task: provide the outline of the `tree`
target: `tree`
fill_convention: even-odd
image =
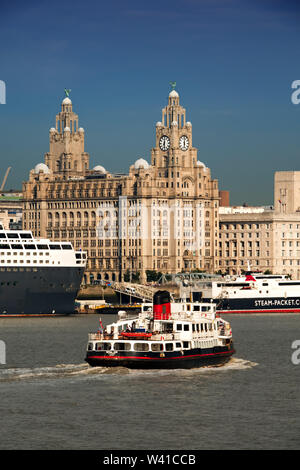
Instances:
[[[154,270],[146,270],[147,282],[157,282],[160,278],[162,275],[162,273]]]
[[[124,282],[133,282],[138,283],[140,279],[140,272],[130,272],[130,271],[128,268],[124,274]]]

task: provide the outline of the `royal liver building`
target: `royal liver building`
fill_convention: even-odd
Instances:
[[[197,159],[197,149],[192,146],[192,124],[186,120],[186,110],[180,105],[179,94],[174,89],[169,93],[167,106],[162,110],[161,121],[156,123],[156,141],[151,153],[151,162],[140,158],[130,167],[128,175],[113,174],[100,165],[89,169],[89,154],[84,151],[84,129],[78,126],[78,116],[74,112],[69,96],[62,101],[60,113],[56,117],[56,124],[49,132],[50,147],[45,156],[45,163],[38,164],[30,172],[29,179],[23,186],[24,200],[23,228],[32,230],[35,236],[46,237],[56,241],[71,241],[75,248],[88,251],[88,265],[85,277],[86,283],[93,279],[110,280],[123,280],[126,273],[139,275],[142,281],[146,280],[146,271],[159,271],[163,273],[174,273],[199,269],[212,272],[218,269],[218,212],[219,200],[218,181],[211,178],[210,169]]]

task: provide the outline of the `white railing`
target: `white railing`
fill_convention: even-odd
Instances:
[[[221,338],[232,338],[232,336],[231,329],[229,328],[219,328],[218,331],[218,337]]]

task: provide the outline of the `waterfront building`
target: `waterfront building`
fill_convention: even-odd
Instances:
[[[79,127],[77,114],[73,113],[73,104],[68,96],[62,101],[61,110],[56,117],[56,123],[49,133],[50,149],[45,155],[44,163],[39,163],[30,171],[29,180],[23,184],[23,228],[32,231],[35,237],[46,237],[52,240],[71,241],[75,248],[88,251],[88,263],[85,280],[123,280],[126,273],[130,273],[130,277],[139,273],[141,281],[145,281],[147,271],[159,271],[163,273],[176,273],[182,270],[202,269],[212,273],[218,268],[219,196],[218,181],[212,178],[210,170],[205,164],[198,160],[197,151],[192,142],[192,123],[186,120],[186,110],[180,104],[178,92],[173,88],[168,97],[168,102],[162,111],[161,121],[156,123],[156,138],[150,162],[140,157],[130,166],[128,175],[111,173],[100,164],[90,170],[89,155],[85,150],[84,129]]]
[[[22,228],[22,206],[23,208],[22,199],[22,191],[10,191],[8,192],[2,192],[0,195],[0,222],[5,230],[15,229],[17,230]]]
[[[237,274],[248,269],[249,262],[251,269],[279,274],[288,274],[293,278],[300,279],[300,172],[294,171],[279,171],[274,174],[274,206],[264,207],[220,207],[219,212],[220,223],[219,240],[219,270],[231,274]]]

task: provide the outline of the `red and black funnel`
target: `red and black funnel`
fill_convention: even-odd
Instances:
[[[153,307],[154,319],[157,320],[167,320],[169,319],[171,315],[171,311],[170,294],[168,291],[158,291],[154,294],[153,299]]]

